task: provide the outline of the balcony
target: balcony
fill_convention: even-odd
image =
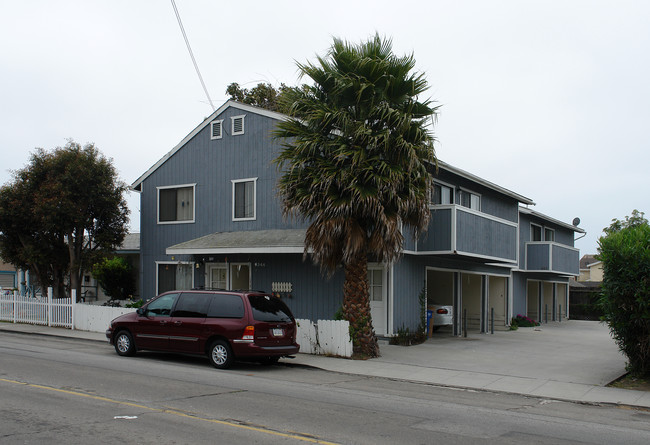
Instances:
[[[431,213],[431,220],[427,231],[421,235],[415,243],[411,241],[407,242],[406,250],[419,255],[459,255],[483,262],[496,262],[517,263],[517,223],[499,218],[457,205],[439,205],[432,208]]]
[[[526,245],[526,254],[525,265],[527,271],[546,272],[552,272],[578,276],[579,272],[579,250],[575,248],[553,242],[528,242]]]

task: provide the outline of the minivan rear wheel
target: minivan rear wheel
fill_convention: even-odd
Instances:
[[[230,346],[227,341],[223,340],[215,340],[210,346],[208,352],[208,356],[213,366],[219,369],[225,369],[229,368],[232,364],[233,360],[233,354]]]

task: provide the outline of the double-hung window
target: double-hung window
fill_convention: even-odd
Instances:
[[[257,178],[248,178],[250,179],[232,180],[233,188],[233,221],[256,220],[256,184]]]
[[[186,185],[165,187],[158,187],[158,224],[173,223],[189,223],[194,222],[194,212],[195,208],[194,204],[195,184]]]
[[[443,184],[436,183],[433,185],[433,189],[431,199],[431,204],[435,205],[448,204],[453,204],[453,189],[450,187]]]
[[[544,230],[544,240],[547,241],[555,241],[555,231],[552,229],[545,227]]]
[[[167,262],[159,262],[157,265],[157,292],[158,294],[172,290],[188,290],[193,288],[193,264],[189,263]]]
[[[480,195],[464,190],[460,190],[459,195],[460,200],[460,205],[475,210],[480,210]]]

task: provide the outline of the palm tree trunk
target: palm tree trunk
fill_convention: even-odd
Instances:
[[[379,348],[372,324],[370,308],[369,291],[367,279],[367,259],[365,254],[359,256],[353,261],[345,265],[344,297],[343,306],[343,310],[344,316],[350,323],[354,354],[371,358],[379,356]]]

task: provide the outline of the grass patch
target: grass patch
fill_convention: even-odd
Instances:
[[[635,377],[627,373],[626,375],[616,380],[608,385],[606,386],[612,387],[626,389],[641,391],[650,391],[650,378],[645,378]]]

